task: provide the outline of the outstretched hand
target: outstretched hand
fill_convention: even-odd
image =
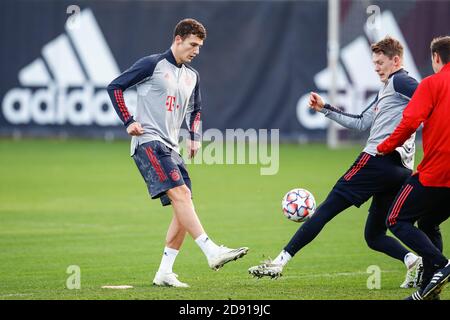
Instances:
[[[314,92],[312,92],[310,93],[309,102],[309,107],[314,110],[317,111],[321,111],[325,104],[324,101],[320,95]]]

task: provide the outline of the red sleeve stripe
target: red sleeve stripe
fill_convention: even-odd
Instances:
[[[125,122],[130,118],[130,116],[127,108],[124,101],[123,94],[122,90],[118,89],[116,90],[114,90],[114,95],[120,111]]]
[[[397,199],[394,205],[391,213],[388,218],[389,224],[390,227],[396,223],[396,219],[406,199],[412,190],[413,188],[412,186],[408,184],[403,190]]]
[[[348,181],[363,167],[364,167],[370,158],[370,155],[368,154],[364,154],[361,158],[360,160],[344,177],[345,180]]]
[[[153,150],[149,147],[144,149],[149,159],[151,164],[155,170],[159,178],[160,182],[166,181],[167,177],[163,170],[159,161],[153,152]]]
[[[195,133],[197,133],[199,128],[201,114],[199,111],[196,115],[191,127],[191,131]]]

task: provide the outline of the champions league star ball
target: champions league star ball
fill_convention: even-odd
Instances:
[[[301,188],[297,188],[287,192],[282,201],[282,208],[284,216],[288,219],[295,222],[303,222],[314,214],[316,207],[316,203],[314,197],[310,191]]]

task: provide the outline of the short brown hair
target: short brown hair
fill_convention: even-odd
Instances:
[[[433,39],[430,46],[431,52],[432,54],[436,52],[440,57],[443,63],[443,64],[447,64],[450,60],[450,36],[444,36],[442,37],[438,37]]]
[[[178,34],[183,40],[190,35],[194,35],[203,40],[206,38],[206,30],[204,26],[199,22],[194,19],[187,18],[189,19],[184,19],[179,22],[176,26],[174,30],[173,38],[176,39],[175,38]]]
[[[373,53],[382,53],[391,59],[395,56],[398,55],[401,59],[403,56],[403,47],[399,41],[389,36],[388,36],[376,43],[371,45],[371,49]]]

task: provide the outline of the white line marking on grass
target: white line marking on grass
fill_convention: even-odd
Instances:
[[[0,295],[0,297],[6,297],[21,296],[29,296],[34,294],[28,293],[30,294],[20,293],[14,293],[12,294],[8,294]]]
[[[107,289],[128,289],[133,288],[133,286],[127,285],[105,285],[107,286],[102,286],[102,288]]]

